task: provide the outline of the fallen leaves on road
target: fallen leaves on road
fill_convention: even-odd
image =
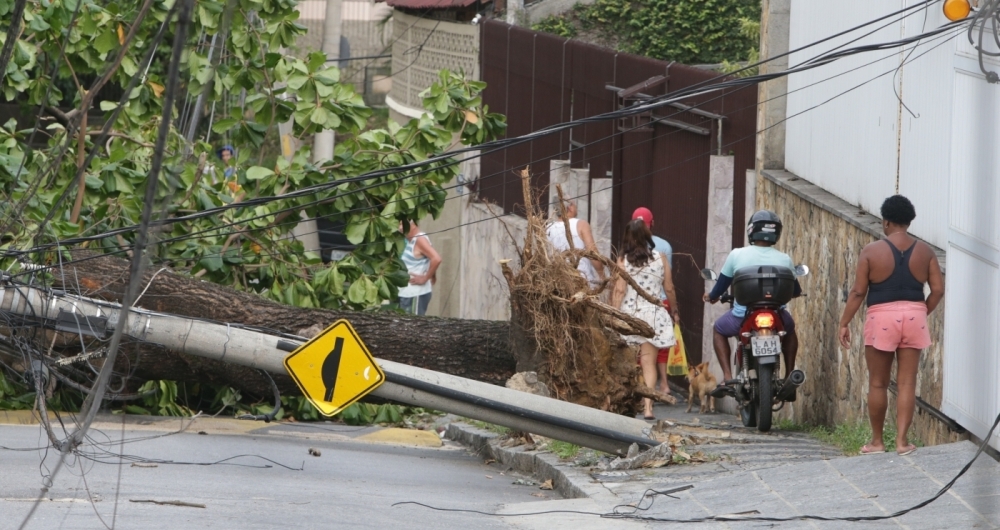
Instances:
[[[487,465],[491,464],[496,462],[496,460],[494,459],[486,459],[484,463]]]
[[[545,499],[546,498],[548,498],[548,496],[542,493],[537,492],[535,493],[531,493],[531,497],[532,496]]]
[[[539,489],[546,490],[553,490],[554,488],[553,482],[552,479],[548,479],[539,486]]]
[[[308,454],[313,456],[316,457],[320,457],[321,455],[321,451],[317,449],[313,448],[309,448],[308,450]]]
[[[646,462],[642,464],[641,468],[656,468],[663,467],[669,464],[669,460],[663,459],[659,459],[655,460],[651,460]]]
[[[492,479],[495,478],[491,475],[486,475],[484,476],[488,479]]]
[[[529,480],[523,479],[518,479],[511,483],[515,485],[528,486],[533,486],[537,485],[537,483]]]

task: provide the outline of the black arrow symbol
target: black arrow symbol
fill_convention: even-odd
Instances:
[[[321,370],[321,375],[323,383],[326,389],[324,397],[324,402],[332,402],[334,390],[338,375],[344,339],[340,337],[336,338],[334,349],[328,355],[324,361]]]

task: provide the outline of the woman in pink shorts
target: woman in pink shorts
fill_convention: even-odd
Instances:
[[[867,307],[864,330],[865,356],[869,371],[868,409],[872,428],[872,440],[861,449],[862,455],[886,452],[882,437],[888,402],[887,391],[894,356],[897,362],[897,427],[896,450],[901,455],[911,454],[916,448],[908,442],[907,433],[914,415],[916,378],[920,351],[931,344],[926,316],[937,307],[944,295],[944,281],[937,258],[931,247],[907,234],[907,229],[916,215],[912,203],[900,194],[885,199],[881,209],[885,239],[866,245],[859,256],[855,282],[840,322],[839,341],[846,350],[852,346],[849,325],[866,297]],[[924,283],[930,286],[930,293],[925,300]]]

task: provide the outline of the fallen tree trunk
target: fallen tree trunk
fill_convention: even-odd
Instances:
[[[249,326],[310,337],[341,318],[349,321],[375,357],[499,385],[503,385],[515,372],[515,359],[511,352],[509,323],[504,321],[469,320],[419,317],[388,312],[339,311],[322,309],[305,309],[279,304],[252,293],[243,292],[175,273],[169,269],[151,267],[144,275],[142,286],[145,290],[136,305],[150,310]],[[153,345],[136,345],[134,374],[138,380],[154,379],[181,380],[227,385],[257,395],[270,395],[269,383],[264,376],[249,368],[180,354]],[[88,256],[87,260],[73,262],[55,281],[58,288],[88,296],[107,300],[120,301],[128,281],[129,263],[123,259],[107,256]],[[288,377],[278,380],[283,391],[299,392]]]

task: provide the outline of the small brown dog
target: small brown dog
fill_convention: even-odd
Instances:
[[[689,374],[686,376],[689,382],[689,404],[686,412],[690,412],[692,408],[694,397],[697,395],[700,401],[699,413],[703,413],[709,410],[713,413],[715,412],[715,398],[709,394],[716,388],[717,384],[716,378],[709,371],[709,363],[705,362],[698,365],[689,367]]]

